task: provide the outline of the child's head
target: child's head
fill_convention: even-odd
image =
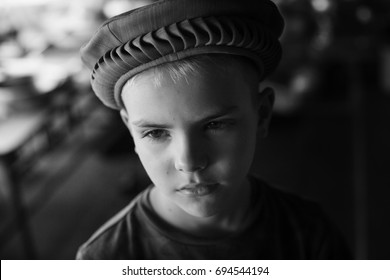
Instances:
[[[234,56],[215,55],[200,56],[159,66],[142,72],[129,81],[123,88],[122,97],[125,108],[121,110],[121,114],[133,137],[137,153],[150,178],[154,183],[171,202],[192,215],[201,217],[214,215],[240,198],[241,187],[248,173],[254,156],[257,137],[266,135],[273,99],[272,92],[266,90],[261,93],[258,92],[258,71],[248,59]],[[203,187],[189,187],[188,184],[199,184],[207,184]],[[217,195],[207,195],[218,189]],[[206,199],[193,199],[202,196]]]
[[[271,89],[258,93],[259,82],[275,69],[280,59],[281,51],[278,39],[283,29],[283,20],[275,5],[270,0],[166,0],[116,17],[106,22],[82,50],[83,61],[93,70],[91,82],[96,95],[109,107],[119,110],[134,139],[136,150],[149,176],[156,186],[154,201],[162,209],[179,210],[197,217],[206,217],[225,212],[241,201],[244,193],[249,194],[246,179],[254,155],[257,137],[266,135],[274,96]]]

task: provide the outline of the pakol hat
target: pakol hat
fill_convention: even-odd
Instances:
[[[252,60],[258,67],[260,71],[260,80],[269,75],[277,66],[281,57],[281,47],[279,41],[284,25],[284,21],[275,4],[269,0],[163,0],[116,16],[104,22],[86,45],[81,48],[81,56],[84,63],[91,71],[91,85],[95,93],[106,106],[117,110],[122,108],[121,93],[123,86],[129,78],[147,69],[166,63],[201,54],[210,54],[214,53],[244,56]]]

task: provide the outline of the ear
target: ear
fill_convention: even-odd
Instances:
[[[120,115],[122,120],[129,131],[131,136],[132,138],[133,136],[129,123],[129,119],[127,111],[125,109],[121,109],[120,111]],[[136,144],[135,146],[135,141],[134,144],[134,150],[136,154],[138,154]]]
[[[259,95],[258,111],[258,125],[260,136],[260,137],[265,138],[268,134],[268,130],[271,119],[273,106],[275,98],[274,90],[272,88],[268,87],[267,86]]]
[[[127,127],[128,127],[128,123],[129,119],[127,111],[125,109],[121,109],[120,111],[120,115],[122,120],[126,126]]]
[[[127,111],[125,109],[121,109],[120,112],[121,118],[125,125],[129,131],[131,135],[132,136],[133,136],[132,133],[131,128],[129,124],[129,119]]]

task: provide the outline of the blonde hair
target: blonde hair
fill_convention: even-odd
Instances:
[[[251,76],[248,72],[252,72],[256,74],[257,77],[261,77],[258,69],[252,61],[244,57],[224,54],[203,54],[163,64],[147,70],[134,76],[127,81],[124,87],[130,86],[130,87],[136,84],[138,78],[146,72],[150,73],[152,71],[153,74],[150,82],[157,88],[161,86],[167,72],[174,84],[183,79],[189,84],[189,77],[203,73],[217,70],[226,73],[238,68],[243,74],[244,79],[249,76]]]

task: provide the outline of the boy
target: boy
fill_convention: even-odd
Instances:
[[[166,0],[123,14],[105,22],[88,44],[82,48],[82,59],[92,70],[91,84],[98,97],[108,106],[119,111],[134,140],[136,151],[153,184],[139,195],[124,209],[97,231],[79,250],[77,259],[313,259],[346,258],[344,246],[336,231],[332,228],[315,205],[272,188],[266,183],[249,175],[249,171],[258,139],[266,136],[274,98],[273,91],[268,88],[258,93],[259,83],[276,68],[281,56],[281,48],[278,40],[283,30],[283,20],[276,6],[270,0]]]

